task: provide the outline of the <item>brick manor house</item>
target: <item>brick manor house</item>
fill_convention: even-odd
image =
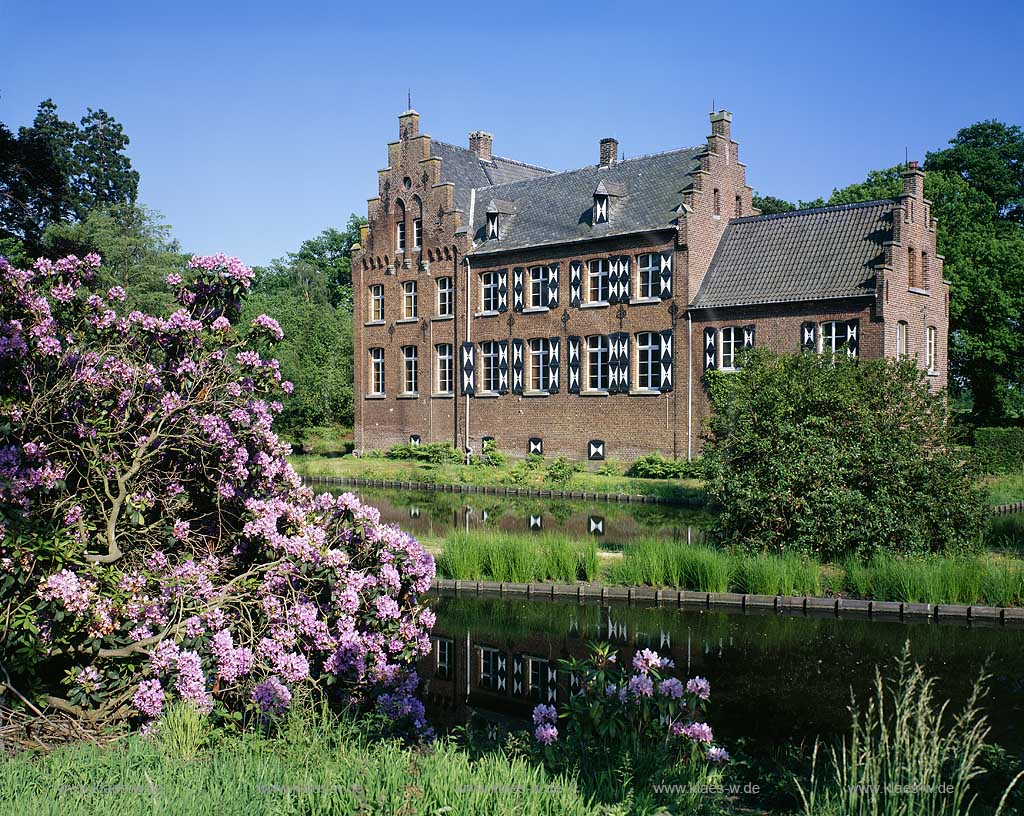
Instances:
[[[355,294],[355,446],[357,453],[404,443],[444,441],[479,453],[486,439],[515,456],[535,452],[578,459],[632,459],[655,450],[679,459],[699,454],[710,408],[704,373],[734,369],[738,352],[747,347],[845,353],[865,358],[912,356],[938,389],[946,385],[948,294],[922,171],[911,161],[904,174],[903,194],[894,199],[768,215],[755,211],[727,111],[712,112],[706,145],[620,160],[616,139],[601,139],[597,163],[563,173],[493,155],[491,133],[472,132],[466,149],[420,134],[418,114],[410,109],[399,117],[399,139],[388,144],[388,166],[378,171],[379,195],[369,200],[368,219],[351,259]]]

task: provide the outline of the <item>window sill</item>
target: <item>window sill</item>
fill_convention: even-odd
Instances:
[[[662,392],[657,389],[638,388],[634,388],[629,391],[629,396],[660,396]]]
[[[475,398],[490,399],[497,398],[499,395],[499,393],[494,391],[480,391],[475,394]]]
[[[474,318],[493,317],[498,316],[499,312],[495,310],[491,310],[487,311],[474,312]]]
[[[737,367],[733,366],[725,367],[727,366],[721,366],[718,370],[724,373],[731,373],[735,372],[739,370]]]
[[[634,298],[629,301],[630,305],[649,305],[661,303],[660,297],[644,297],[642,298]]]
[[[549,307],[527,307],[529,308],[524,308],[522,313],[526,314],[531,313],[536,313],[547,312],[551,311]]]
[[[398,394],[396,398],[400,400],[405,400],[418,399],[419,397],[418,392],[403,392]]]
[[[595,389],[589,389],[585,390],[582,390],[579,395],[583,397],[606,397],[610,394],[607,390]]]
[[[926,375],[930,377],[936,377],[940,376],[940,372],[937,370],[927,370]]]
[[[450,315],[434,315],[429,319],[433,322],[449,321],[454,319],[454,315],[448,314]]]
[[[371,321],[364,322],[364,327],[380,326],[385,325],[386,321],[382,320],[375,320]]]
[[[364,399],[369,400],[382,400],[386,399],[386,394],[368,394],[364,396]]]
[[[420,322],[418,317],[412,317],[410,318],[404,318],[396,320],[396,324],[407,324]]]
[[[602,308],[607,307],[610,305],[608,301],[588,301],[580,304],[580,308]]]
[[[430,395],[432,399],[450,399],[454,398],[454,392],[450,391],[444,392],[435,392]]]
[[[522,396],[531,398],[546,397],[551,396],[550,392],[546,391],[536,390],[529,390],[523,392]]]
[[[917,294],[927,296],[931,295],[930,294],[929,290],[924,289],[915,287],[909,287],[908,290],[909,293]]]

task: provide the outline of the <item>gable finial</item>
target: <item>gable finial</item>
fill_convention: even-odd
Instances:
[[[407,92],[407,110],[412,110],[411,97],[411,87]]]

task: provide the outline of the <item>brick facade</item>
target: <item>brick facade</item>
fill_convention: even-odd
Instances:
[[[707,146],[696,153],[688,179],[671,180],[679,191],[677,206],[662,223],[622,234],[608,233],[596,234],[566,240],[503,248],[501,241],[486,240],[486,212],[499,219],[516,218],[516,202],[502,199],[531,184],[554,184],[557,174],[492,156],[492,135],[478,131],[470,135],[471,150],[445,147],[494,176],[502,172],[523,176],[509,183],[459,190],[458,176],[418,127],[418,115],[411,111],[400,116],[400,139],[388,145],[388,167],[379,171],[379,195],[369,201],[369,221],[354,252],[356,451],[369,451],[411,441],[449,441],[461,449],[481,450],[485,436],[513,455],[526,455],[531,439],[542,438],[544,454],[587,460],[591,441],[603,441],[603,458],[629,460],[654,450],[679,458],[699,454],[709,408],[704,379],[704,330],[754,326],[755,343],[783,353],[799,351],[804,324],[856,320],[860,357],[896,356],[898,323],[905,323],[906,351],[925,366],[927,327],[935,328],[934,388],[945,387],[948,287],[942,280],[942,261],[935,251],[935,224],[923,195],[923,175],[914,165],[906,172],[904,196],[890,203],[892,228],[874,270],[874,290],[855,297],[764,303],[709,309],[692,306],[732,219],[756,216],[727,111],[712,114]],[[569,393],[569,343],[580,337],[583,360],[589,335],[629,335],[628,393],[588,393],[586,365],[581,368],[582,393]],[[527,360],[520,393],[514,393],[513,345],[521,339],[527,359],[531,338],[558,340],[558,389],[533,394]],[[589,262],[629,259],[629,294],[619,302],[597,305],[585,303]],[[649,392],[638,389],[638,333],[671,333],[671,383],[663,379]],[[530,267],[558,268],[557,303],[534,309],[516,304],[516,272],[521,269],[527,293]],[[651,254],[671,260],[671,290],[640,298],[640,258]],[[483,343],[504,343],[505,393],[488,393],[484,387]],[[504,309],[484,313],[482,275],[503,271]],[[451,346],[451,392],[440,393],[438,345]],[[624,213],[615,196],[637,195],[610,182],[596,192],[608,192],[612,226]],[[417,392],[406,394],[404,348],[416,348]],[[463,394],[463,347],[473,343],[472,395]],[[443,278],[451,278],[451,315],[438,314],[438,285]],[[602,141],[597,172],[617,165],[617,144]],[[370,349],[384,357],[384,393],[375,393]],[[415,283],[418,301],[415,316],[406,317],[404,286]],[[585,301],[575,305],[571,268],[579,263]],[[383,287],[383,319],[374,320],[372,287]],[[403,222],[405,249],[398,247]]]

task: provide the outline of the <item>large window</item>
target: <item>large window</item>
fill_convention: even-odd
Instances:
[[[587,385],[589,390],[605,391],[609,388],[610,374],[610,343],[607,335],[595,335],[587,338],[587,370],[588,374]]]
[[[370,286],[370,317],[371,321],[384,321],[384,287],[380,284]]]
[[[834,353],[840,350],[843,345],[846,341],[846,328],[845,323],[838,321],[826,321],[821,324],[821,351]]]
[[[406,248],[406,229],[405,220],[400,220],[396,226],[396,236],[397,252],[404,252]]]
[[[587,295],[586,301],[592,303],[608,302],[609,294],[609,259],[596,259],[590,261],[588,265]]]
[[[409,394],[413,394],[417,393],[418,379],[418,349],[414,346],[406,346],[402,348],[404,375],[404,393]]]
[[[903,321],[899,321],[897,324],[896,344],[897,348],[896,350],[898,358],[903,358],[907,356],[907,331],[908,327],[907,323]]]
[[[497,392],[499,379],[499,343],[495,341],[481,342],[482,387],[484,392]]]
[[[371,394],[380,395],[384,393],[385,382],[384,377],[385,372],[384,367],[384,348],[369,348],[370,367],[369,388]]]
[[[637,297],[642,298],[654,298],[660,296],[660,258],[658,254],[651,253],[638,256],[638,286]]]
[[[481,275],[482,291],[482,298],[481,300],[483,312],[497,312],[499,301],[499,276],[498,272],[488,272]]]
[[[418,310],[417,297],[417,281],[406,281],[403,285],[403,318],[407,319],[416,318]]]
[[[652,332],[637,333],[637,388],[644,390],[653,390],[660,388],[660,335]]]
[[[734,370],[736,367],[736,356],[742,348],[742,330],[738,327],[729,327],[721,329],[721,370]]]
[[[413,222],[413,245],[414,249],[420,249],[422,245],[422,219],[415,219]]]
[[[548,391],[550,384],[550,349],[549,340],[545,338],[534,338],[529,341],[530,351],[530,388],[534,391]]]
[[[926,334],[926,367],[928,372],[933,373],[937,371],[936,362],[936,346],[937,332],[935,326],[928,326]]]
[[[436,385],[438,393],[452,393],[454,389],[453,368],[454,363],[453,352],[453,348],[451,344],[440,344],[436,346],[437,358],[437,380]]]
[[[437,313],[441,316],[449,316],[453,314],[453,282],[451,277],[442,277],[437,279]]]
[[[541,266],[537,266],[529,268],[529,301],[528,306],[531,308],[539,308],[545,305],[546,299],[546,293],[548,285],[548,271],[547,267]]]

